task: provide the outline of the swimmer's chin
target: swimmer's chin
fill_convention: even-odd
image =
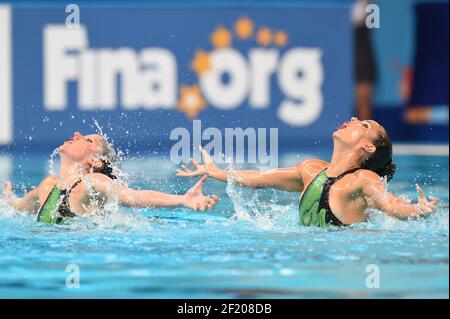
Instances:
[[[72,143],[68,142],[70,141],[66,141],[58,147],[59,152],[60,151],[66,149],[66,146]]]
[[[65,145],[63,144],[61,145],[57,148],[58,152],[60,152],[60,153],[65,151]]]
[[[334,142],[341,141],[341,142],[343,141],[343,137],[341,135],[341,129],[336,130],[332,135],[333,139]]]

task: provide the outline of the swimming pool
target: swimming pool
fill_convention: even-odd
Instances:
[[[344,229],[318,229],[298,226],[298,194],[266,190],[256,192],[209,180],[205,186],[205,192],[218,194],[222,200],[212,212],[200,213],[182,209],[172,210],[136,210],[123,208],[103,218],[86,219],[78,218],[66,225],[59,226],[35,223],[34,218],[13,212],[0,202],[0,297],[9,298],[225,298],[449,298],[449,206],[448,157],[396,156],[398,172],[389,187],[392,191],[416,200],[414,182],[423,185],[426,193],[442,198],[439,212],[425,220],[399,221],[374,212],[372,221]],[[144,187],[173,192],[179,189],[186,190],[194,181],[174,177],[175,164],[161,157],[148,156],[124,161],[123,168],[130,174],[133,187]],[[49,156],[45,154],[19,154],[3,155],[0,165],[11,170],[9,176],[15,185],[16,193],[38,183],[48,171]],[[80,288],[66,287],[66,266],[76,264],[80,271]],[[280,156],[280,167],[293,164],[305,157],[287,153]],[[373,269],[379,270],[379,288],[369,288],[367,278],[373,273]]]

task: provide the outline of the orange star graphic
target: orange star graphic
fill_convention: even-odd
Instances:
[[[197,50],[195,54],[195,56],[192,62],[191,63],[191,69],[195,71],[199,76],[206,73],[210,71],[211,67],[211,63],[209,54],[206,52],[202,50]]]
[[[280,47],[285,47],[288,41],[288,36],[285,31],[280,30],[276,32],[274,36],[274,40],[275,44],[279,46]]]
[[[185,112],[188,117],[192,119],[197,117],[199,112],[206,107],[206,103],[201,93],[200,88],[197,84],[192,86],[182,86],[180,89],[180,96],[179,101],[177,106],[180,111]]]
[[[257,37],[257,41],[260,45],[265,46],[269,46],[267,45],[271,44],[272,40],[273,37],[272,32],[269,28],[265,27],[258,29]]]
[[[210,35],[210,40],[215,48],[223,48],[230,47],[232,38],[230,31],[226,28],[222,26],[220,26]]]
[[[248,39],[253,35],[254,23],[247,17],[240,17],[236,22],[234,26],[235,32],[239,39]]]

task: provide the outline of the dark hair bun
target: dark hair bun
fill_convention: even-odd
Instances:
[[[383,128],[383,130],[376,138],[373,143],[376,148],[375,152],[369,157],[362,161],[361,168],[371,170],[376,173],[381,177],[386,178],[388,182],[392,179],[396,170],[396,166],[392,160],[392,143],[389,136],[387,132]]]
[[[104,160],[102,160],[102,166],[98,169],[94,169],[94,172],[103,174],[111,178],[111,179],[115,179],[117,178],[113,173],[113,169],[111,165],[108,161]]]
[[[379,169],[379,171],[375,172],[381,177],[386,177],[387,181],[390,181],[393,177],[395,173],[396,169],[396,166],[394,162],[393,161],[389,161],[385,166],[384,168]]]

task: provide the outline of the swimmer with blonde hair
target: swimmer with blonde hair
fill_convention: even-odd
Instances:
[[[112,165],[116,160],[116,155],[112,147],[105,138],[98,134],[84,135],[76,131],[71,138],[58,147],[61,163],[59,176],[48,176],[35,188],[20,198],[15,196],[11,182],[5,182],[4,195],[8,204],[16,210],[33,213],[37,212],[38,221],[58,224],[76,216],[83,216],[91,214],[95,207],[102,207],[109,198],[115,197],[119,204],[124,206],[141,208],[154,207],[172,207],[183,206],[191,209],[203,211],[213,208],[218,201],[217,195],[205,196],[201,190],[207,178],[205,174],[196,184],[183,195],[169,194],[151,190],[135,190],[115,182],[115,178]]]

